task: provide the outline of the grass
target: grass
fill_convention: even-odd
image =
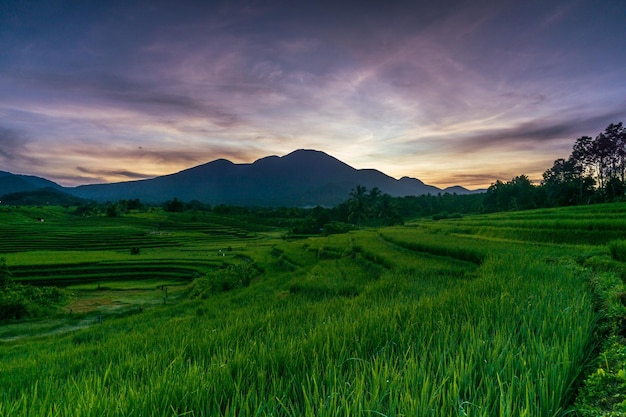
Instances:
[[[122,232],[114,245],[93,250],[55,248],[46,240],[38,248],[30,235],[23,235],[24,246],[34,248],[3,253],[10,268],[50,279],[61,279],[80,269],[84,275],[69,287],[82,296],[120,297],[129,312],[70,331],[54,332],[70,322],[31,327],[29,335],[0,344],[0,416],[255,415],[298,416],[378,415],[481,416],[556,416],[572,414],[575,395],[584,378],[597,342],[599,312],[586,261],[610,256],[608,230],[583,224],[603,216],[618,224],[626,204],[566,209],[561,212],[571,226],[550,224],[544,221],[560,214],[555,210],[419,222],[403,227],[356,231],[341,235],[284,242],[276,232],[235,220],[224,220],[227,240],[201,231],[220,223],[216,217],[184,216],[164,220],[163,213],[143,214],[138,221],[145,230],[159,223],[178,244],[147,248],[136,256],[118,248],[134,241],[136,234]],[[232,266],[244,263],[256,271],[247,284],[206,292],[204,297],[186,297],[185,286],[173,287],[170,302],[163,304],[163,283],[179,282],[173,268],[191,268],[206,279],[231,280]],[[101,281],[106,290],[95,291],[88,277],[152,267],[163,268],[163,277]],[[114,229],[134,219],[101,219],[89,222]],[[573,233],[551,242],[546,236],[561,226]],[[66,227],[62,210],[55,213],[56,230]],[[94,315],[94,310],[74,316],[74,324]],[[140,314],[136,307],[156,297]],[[526,233],[534,220],[540,232]],[[19,337],[20,328],[13,328],[11,338]],[[89,227],[76,232],[87,236]]]
[[[622,240],[618,240],[609,242],[609,248],[611,256],[615,261],[622,262],[626,262],[626,241]]]

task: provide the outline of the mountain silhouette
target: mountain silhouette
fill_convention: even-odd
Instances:
[[[12,193],[32,191],[43,188],[49,187],[54,189],[61,190],[62,188],[60,185],[41,177],[25,175],[15,174],[3,171],[0,171],[0,196]]]
[[[159,203],[176,198],[185,201],[196,200],[214,205],[220,204],[248,206],[273,206],[302,207],[319,205],[332,206],[349,199],[349,192],[359,184],[370,189],[377,187],[384,193],[396,196],[435,194],[445,191],[414,178],[404,177],[398,180],[374,169],[356,169],[321,151],[300,149],[283,156],[268,156],[249,164],[236,164],[223,158],[175,173],[144,180],[104,184],[84,185],[63,190],[78,197],[100,201],[113,201],[138,198],[147,203]],[[460,194],[471,192],[457,185],[454,192]],[[0,196],[6,192],[0,186]]]

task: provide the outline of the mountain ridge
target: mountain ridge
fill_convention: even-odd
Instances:
[[[42,188],[50,187],[59,190],[63,188],[62,186],[54,182],[44,178],[31,175],[15,174],[4,171],[0,171],[0,196],[19,192],[32,191]]]
[[[0,196],[7,193],[1,185],[4,176],[17,176],[19,180],[27,182],[26,187],[34,187],[38,178],[46,184],[78,197],[102,202],[136,198],[149,203],[160,203],[175,198],[187,201],[196,200],[214,205],[220,204],[250,206],[333,206],[348,199],[350,191],[359,184],[369,189],[376,187],[383,192],[398,197],[404,196],[445,193],[448,188],[458,194],[474,193],[464,187],[456,186],[442,189],[426,184],[417,178],[405,177],[396,179],[376,169],[356,169],[336,158],[321,151],[310,149],[299,149],[283,156],[272,155],[260,158],[251,163],[238,164],[222,158],[176,172],[148,179],[111,183],[83,185],[75,187],[63,187],[46,179],[0,172]],[[10,192],[22,191],[15,181]]]

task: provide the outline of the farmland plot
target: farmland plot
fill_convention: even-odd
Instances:
[[[524,234],[523,220],[511,215],[506,219],[483,217],[424,223],[287,242],[268,232],[240,229],[225,249],[223,243],[197,237],[202,221],[180,218],[181,229],[171,231],[179,244],[144,249],[146,271],[160,259],[181,268],[187,266],[202,274],[204,266],[213,272],[224,264],[253,263],[258,273],[248,284],[200,298],[183,299],[77,331],[26,342],[18,340],[0,345],[0,415],[114,415],[226,415],[335,416],[339,415],[520,416],[556,416],[566,414],[591,351],[596,320],[588,274],[580,265],[579,258],[607,251],[606,247],[597,245],[605,229],[597,228],[558,245],[545,240],[546,234]],[[109,263],[112,268],[133,268],[138,259],[117,249],[75,262],[87,268]],[[7,253],[7,259],[25,271],[37,271],[28,251]],[[586,211],[566,210],[575,223],[588,221]],[[500,221],[507,222],[507,233],[491,233]],[[58,265],[68,277],[72,262],[65,260]],[[509,228],[522,230],[520,236],[512,235]]]

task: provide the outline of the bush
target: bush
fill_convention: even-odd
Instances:
[[[626,347],[624,336],[624,322],[626,318],[626,306],[624,302],[624,283],[612,273],[601,273],[596,273],[591,282],[593,291],[601,301],[598,305],[599,320],[597,326],[599,336],[605,340],[600,348],[600,352],[593,365],[595,371],[588,374],[574,404],[577,414],[582,417],[609,416],[623,416],[626,411]]]
[[[0,290],[1,288],[5,288],[8,286],[13,283],[12,275],[7,266],[5,258],[0,258]]]
[[[228,291],[239,288],[247,287],[250,283],[260,272],[253,263],[242,263],[240,264],[228,265],[222,268],[207,273],[206,277],[194,279],[191,292],[194,297],[206,298],[210,295]]]
[[[18,320],[24,318],[27,314],[27,310],[26,306],[18,301],[14,300],[0,300],[0,321],[13,320]]]
[[[622,416],[626,411],[626,368],[623,361],[626,360],[626,346],[615,338],[610,338],[608,342],[608,347],[597,360],[598,364],[597,370],[587,377],[584,382],[584,388],[576,400],[576,407],[579,415],[586,417],[593,417],[602,415],[611,416]]]
[[[444,212],[442,213],[433,215],[432,218],[435,221],[449,219],[459,219],[463,216],[459,213],[450,213]]]
[[[58,306],[64,303],[67,298],[66,292],[61,289],[54,287],[39,287],[27,285],[13,284],[4,288],[0,295],[0,321],[14,320],[18,320],[29,317],[37,317],[47,314],[56,310]]]
[[[613,241],[608,244],[611,256],[614,260],[621,262],[626,262],[626,241],[622,240],[616,240],[618,241]]]
[[[174,200],[168,200],[164,205],[164,210],[168,212],[183,212],[184,210],[184,203],[180,200],[177,198],[172,199]]]
[[[348,232],[352,230],[356,230],[356,227],[352,224],[340,222],[331,222],[326,224],[323,229],[324,235],[340,234]]]

